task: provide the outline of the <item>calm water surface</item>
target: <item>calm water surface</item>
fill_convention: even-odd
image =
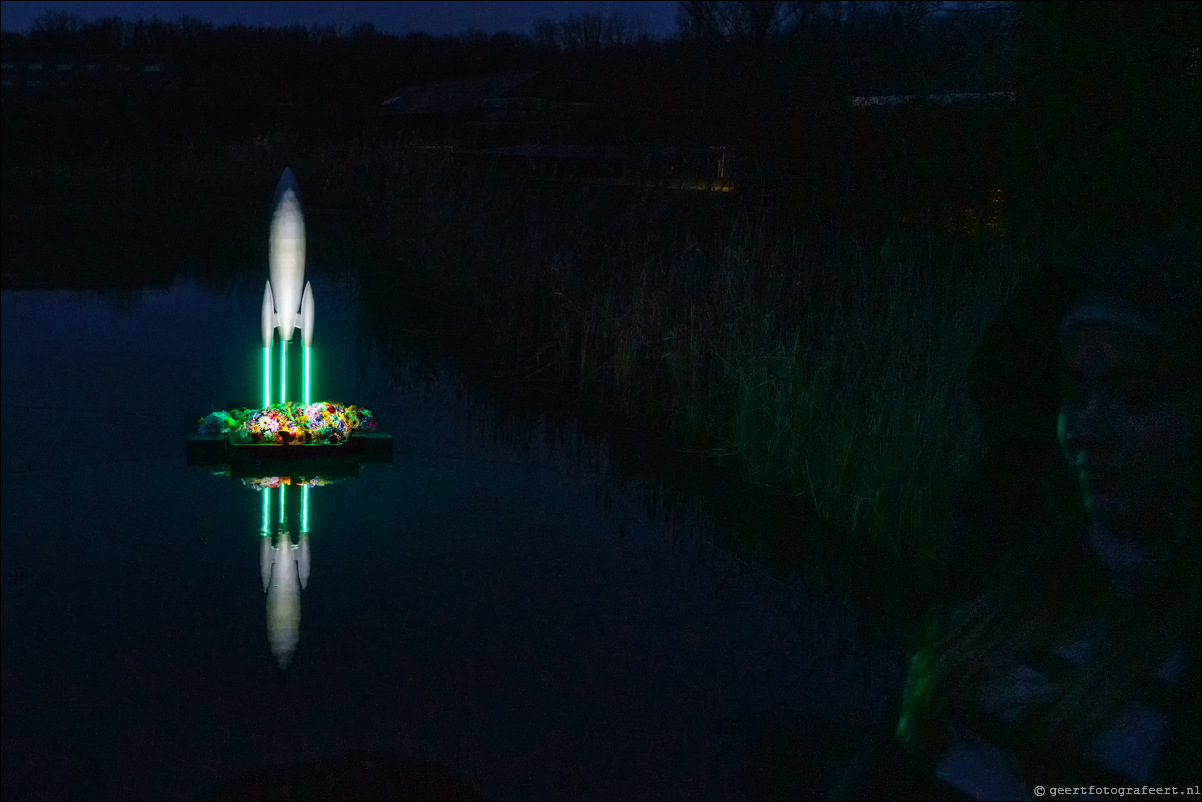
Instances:
[[[322,759],[369,747],[436,761],[477,785],[486,797],[751,797],[766,793],[813,793],[837,770],[840,728],[875,716],[896,690],[895,660],[848,643],[856,621],[818,581],[774,582],[716,546],[694,515],[648,515],[646,487],[615,482],[604,445],[558,425],[498,432],[486,403],[465,393],[455,372],[381,359],[359,327],[355,289],[312,277],[316,298],[315,397],[369,406],[396,439],[393,463],[365,466],[358,478],[310,491],[311,576],[301,595],[299,646],[288,670],[280,671],[268,648],[266,602],[260,578],[261,493],[184,461],[184,420],[258,395],[260,276],[254,274],[218,292],[182,280],[170,288],[109,293],[9,292],[2,296],[2,342],[3,798],[185,798],[264,767]]]

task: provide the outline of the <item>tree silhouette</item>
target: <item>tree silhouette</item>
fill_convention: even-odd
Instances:
[[[786,38],[797,32],[810,19],[821,13],[821,4],[792,0],[680,0],[677,4],[677,18],[678,32],[682,39],[706,41],[725,40],[742,41],[756,46]]]
[[[535,21],[532,31],[532,39],[536,47],[546,53],[594,53],[606,50],[645,44],[651,40],[646,24],[641,18],[631,17],[615,12],[605,15],[587,13],[558,22],[545,18]]]

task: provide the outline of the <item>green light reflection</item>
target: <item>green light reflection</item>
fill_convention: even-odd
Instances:
[[[271,533],[270,508],[270,498],[271,492],[270,488],[263,489],[263,499],[262,522],[261,534],[268,537]]]
[[[309,500],[310,486],[306,484],[302,489],[302,521],[301,528],[303,534],[309,532]]]

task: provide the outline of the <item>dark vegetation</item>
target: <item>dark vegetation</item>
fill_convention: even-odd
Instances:
[[[2,139],[4,286],[77,286],[168,281],[182,269],[211,281],[266,261],[266,201],[283,167],[293,166],[303,189],[314,270],[353,264],[373,327],[387,344],[421,330],[450,336],[486,364],[485,376],[590,404],[617,421],[668,435],[675,447],[817,516],[829,529],[917,564],[944,551],[937,524],[948,491],[979,456],[980,443],[961,380],[979,334],[1034,253],[1055,253],[1105,233],[1135,231],[1199,215],[1199,3],[762,3],[682,2],[678,38],[652,42],[635,22],[597,17],[536,25],[534,35],[388,36],[373,30],[215,28],[195,21],[85,24],[64,15],[44,18],[28,36],[3,34],[4,61],[76,55],[129,65],[151,57],[164,67],[154,78],[4,88]],[[727,194],[530,181],[423,149],[376,126],[370,111],[398,87],[517,70],[538,71],[551,98],[590,104],[590,116],[570,136],[593,145],[723,146],[732,154],[734,192]],[[991,93],[986,100],[943,99],[951,93]],[[853,105],[853,98],[912,98]]]

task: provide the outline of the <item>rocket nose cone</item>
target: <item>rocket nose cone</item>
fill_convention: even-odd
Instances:
[[[273,208],[278,208],[281,200],[290,190],[299,202],[300,197],[299,188],[294,175],[290,168],[286,168],[278,181],[273,200]]]

